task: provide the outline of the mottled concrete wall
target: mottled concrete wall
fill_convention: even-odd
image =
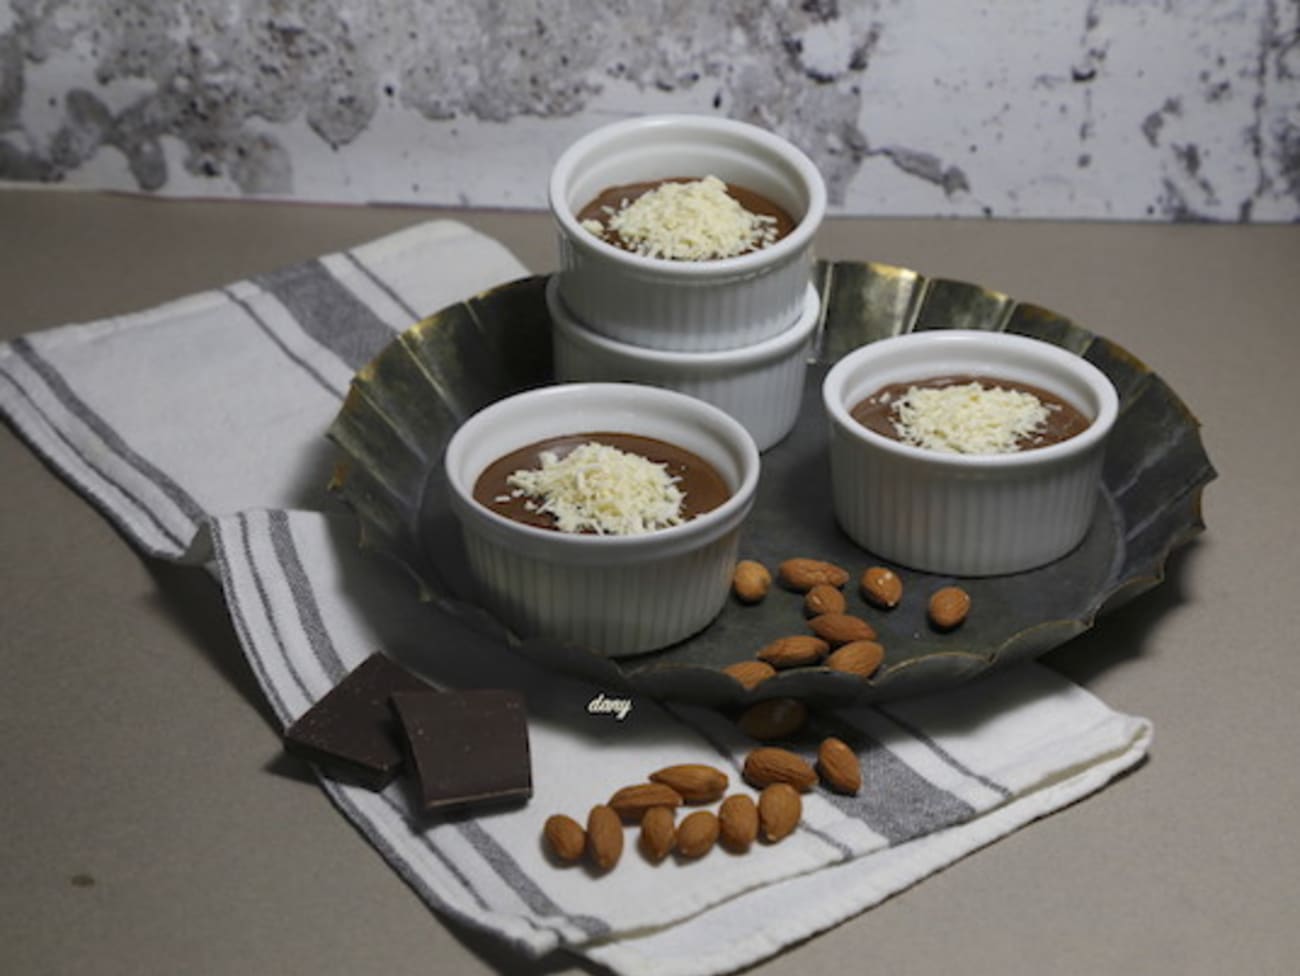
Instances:
[[[269,195],[315,199],[544,207],[544,172],[563,146],[583,132],[613,118],[659,110],[715,113],[762,124],[790,137],[814,157],[826,175],[836,211],[856,213],[1293,221],[1300,218],[1300,0],[807,0],[784,3],[737,0],[369,0],[11,0],[0,11],[0,178],[202,195]]]

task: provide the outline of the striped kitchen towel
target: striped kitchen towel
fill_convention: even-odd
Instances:
[[[716,849],[700,861],[648,864],[630,844],[617,868],[604,877],[550,862],[540,842],[542,823],[554,811],[584,819],[587,807],[662,765],[702,761],[731,770],[735,790],[747,791],[737,773],[749,743],[718,713],[636,699],[624,717],[588,709],[607,690],[543,670],[512,653],[492,621],[419,602],[399,569],[357,545],[357,524],[324,494],[334,456],[323,436],[355,371],[399,331],[428,312],[526,272],[504,248],[462,226],[444,221],[421,225],[364,246],[132,315],[33,334],[0,346],[0,410],[30,444],[146,553],[206,566],[219,576],[241,645],[276,715],[287,725],[377,646],[442,687],[516,687],[527,697],[535,796],[522,808],[432,819],[413,816],[400,782],[379,794],[321,779],[328,796],[427,905],[506,940],[531,957],[555,951],[578,953],[618,973],[709,974],[739,969],[853,915],[999,837],[1096,790],[1141,760],[1150,745],[1149,722],[1120,714],[1047,669],[1032,664],[938,695],[885,706],[844,709],[817,717],[818,732],[840,736],[858,752],[867,784],[859,797],[807,794],[801,828],[784,842],[739,856]]]

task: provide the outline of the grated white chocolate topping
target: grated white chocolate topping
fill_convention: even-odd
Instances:
[[[777,218],[750,212],[726,192],[726,184],[720,179],[711,175],[699,180],[664,183],[616,209],[606,208],[605,224],[592,220],[584,221],[583,227],[599,236],[607,230],[617,233],[633,252],[642,256],[675,260],[699,261],[732,257],[772,244],[777,238]]]
[[[638,535],[681,523],[684,494],[677,485],[679,479],[669,474],[666,467],[637,454],[595,442],[586,442],[560,458],[551,450],[540,453],[541,468],[516,470],[506,479],[514,497],[527,497],[530,510],[552,515],[559,531],[571,533],[588,532],[604,535]]]
[[[903,443],[940,452],[968,454],[1002,454],[1016,451],[1018,443],[1033,434],[1045,424],[1049,416],[1049,407],[1030,393],[997,387],[988,387],[976,382],[938,388],[913,386],[891,406],[892,423]]]

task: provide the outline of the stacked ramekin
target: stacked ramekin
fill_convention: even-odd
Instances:
[[[763,129],[735,121],[685,115],[639,117],[604,127],[576,141],[558,160],[550,180],[550,205],[559,230],[561,269],[548,287],[547,300],[554,327],[555,371],[559,381],[628,381],[677,390],[718,406],[742,424],[763,451],[787,435],[799,412],[808,357],[820,318],[819,299],[810,284],[813,239],[826,211],[825,185],[813,162],[793,145]],[[735,257],[703,261],[678,261],[637,255],[606,242],[582,227],[576,214],[609,187],[676,178],[702,178],[710,175],[766,197],[787,211],[796,223],[787,237],[759,250]]]

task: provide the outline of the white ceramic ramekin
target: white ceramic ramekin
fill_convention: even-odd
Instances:
[[[821,306],[815,288],[807,285],[803,312],[795,323],[777,336],[740,349],[705,352],[682,352],[648,349],[619,342],[584,327],[568,311],[559,295],[558,279],[552,278],[545,293],[553,327],[554,366],[556,378],[561,382],[628,381],[677,390],[717,406],[739,421],[751,434],[761,452],[783,439],[794,425],[800,409],[808,361]]]
[[[468,419],[450,439],[444,456],[451,508],[460,523],[480,602],[521,636],[550,638],[584,646],[609,656],[623,656],[658,649],[688,637],[711,623],[727,599],[741,525],[753,505],[760,467],[758,451],[746,430],[722,410],[683,394],[638,384],[560,384],[521,393],[490,405]],[[516,523],[480,505],[472,496],[475,480],[491,462],[521,447],[552,437],[598,431],[634,434],[656,438],[689,450],[712,464],[733,493],[724,504],[685,523],[639,536],[604,536],[562,533]]]
[[[785,331],[801,315],[811,267],[813,238],[824,217],[827,196],[822,178],[808,156],[785,140],[759,127],[724,119],[684,114],[639,117],[610,125],[583,136],[563,153],[552,170],[548,198],[559,232],[562,298],[573,314],[590,328],[619,341],[649,348],[684,351],[720,350],[756,343]],[[692,262],[643,257],[614,247],[582,228],[574,215],[602,191],[612,186],[677,177],[702,178],[708,174],[758,193],[783,207],[797,221],[794,230],[783,240],[753,253],[725,259]]]
[[[1117,415],[1118,397],[1108,378],[1083,358],[1043,341],[1004,333],[964,330],[935,330],[877,340],[850,353],[832,368],[823,383],[823,399],[830,426],[830,455],[834,511],[843,530],[860,546],[887,560],[919,570],[961,576],[999,575],[1033,569],[1063,556],[1080,543],[1088,531],[1096,504],[1105,443]],[[1064,398],[1091,420],[1089,428],[1069,440],[1029,451],[996,455],[965,455],[941,453],[907,445],[870,431],[851,417],[849,411],[858,402],[888,384],[955,374],[973,374],[1030,383]]]

